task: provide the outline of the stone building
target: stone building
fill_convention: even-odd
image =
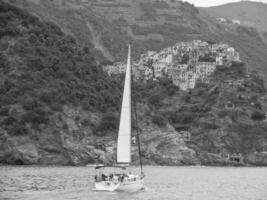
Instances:
[[[206,77],[211,75],[215,70],[216,69],[216,65],[215,63],[205,62],[198,62],[196,66],[196,72],[197,76],[203,78],[201,77]]]
[[[153,69],[154,67],[155,78],[159,78],[163,76],[162,75],[165,73],[166,75],[167,73],[168,64],[165,62],[156,62],[155,64],[154,62]]]
[[[233,18],[232,23],[237,25],[241,25],[241,21],[239,20],[234,19]]]
[[[122,74],[126,72],[126,64],[122,62],[119,62],[115,63],[113,65],[109,65],[105,66],[102,67],[103,71],[107,72],[108,75],[117,74]]]

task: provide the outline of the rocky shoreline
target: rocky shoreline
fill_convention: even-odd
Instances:
[[[89,164],[112,164],[115,159],[115,151],[116,149],[115,136],[111,137],[98,138],[93,136],[89,136],[83,140],[78,142],[74,138],[67,135],[60,135],[57,141],[47,135],[44,137],[37,136],[37,138],[26,136],[21,136],[9,137],[2,129],[0,132],[0,164],[19,165],[48,165],[85,166]],[[244,157],[243,162],[232,162],[215,154],[204,152],[198,152],[186,146],[186,144],[181,136],[169,125],[163,130],[153,126],[146,126],[145,132],[154,133],[152,134],[143,135],[141,138],[144,144],[142,147],[143,159],[142,157],[144,165],[177,166],[236,166],[240,167],[255,166],[267,166],[267,153],[251,153]],[[138,165],[137,147],[133,145],[133,165]]]

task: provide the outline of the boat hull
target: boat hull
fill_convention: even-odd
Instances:
[[[120,182],[115,184],[114,182],[110,181],[100,181],[102,182],[97,182],[96,181],[94,190],[97,191],[110,191],[110,192],[114,191],[119,187],[121,183]]]
[[[120,182],[116,184],[115,183],[111,181],[107,181],[97,182],[96,181],[94,190],[97,191],[106,191],[110,192],[114,191],[127,192],[136,192],[143,189],[144,187],[144,179],[142,178],[143,179],[138,179],[134,181],[131,180],[127,180],[123,182]]]
[[[129,192],[136,192],[143,189],[144,187],[144,178],[140,179],[138,179],[134,181],[128,181],[122,182],[116,190],[116,191]]]

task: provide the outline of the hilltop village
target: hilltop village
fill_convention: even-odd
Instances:
[[[209,83],[210,79],[209,77],[215,70],[217,66],[226,66],[230,67],[232,62],[240,62],[240,55],[235,49],[227,44],[221,44],[210,43],[199,40],[193,40],[195,41],[177,43],[173,46],[166,48],[159,52],[151,51],[141,55],[139,60],[133,63],[133,72],[135,80],[157,80],[158,78],[167,77],[171,79],[174,85],[178,86],[182,90],[193,89],[198,81]],[[126,65],[124,62],[118,62],[111,65],[103,66],[103,70],[107,72],[109,75],[116,74],[121,74],[125,73]]]

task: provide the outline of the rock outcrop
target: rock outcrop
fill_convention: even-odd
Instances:
[[[246,156],[245,160],[249,163],[250,163],[257,166],[267,166],[267,152],[255,152],[253,153],[252,153]]]
[[[80,122],[88,118],[99,121],[100,118],[95,113],[87,113],[81,110],[64,106],[63,113],[57,113],[52,119],[49,126],[40,131],[35,130],[29,127],[29,131],[32,135],[12,136],[8,135],[5,130],[1,130],[0,143],[0,162],[10,164],[32,164],[53,165],[57,164],[62,165],[82,165],[98,163],[111,164],[115,162],[116,152],[116,133],[110,133],[111,135],[101,137],[93,135],[91,128],[83,128]],[[159,128],[148,119],[143,121],[141,127],[143,130],[141,135],[143,158],[146,164],[179,165],[190,165],[198,163],[195,152],[187,147],[180,134],[175,131],[174,128],[169,125],[163,128]],[[137,150],[137,146],[133,144],[133,162],[138,164]]]

